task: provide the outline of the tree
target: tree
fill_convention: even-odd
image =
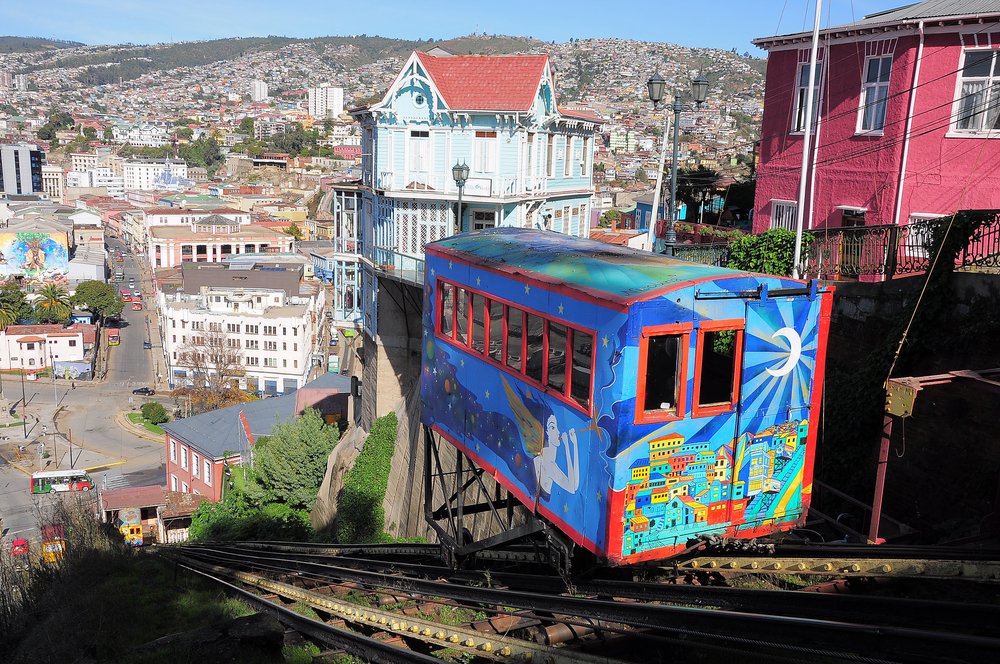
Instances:
[[[83,133],[85,137],[89,140],[95,140],[97,136],[96,128],[88,126],[83,129]]]
[[[241,395],[246,393],[239,389],[239,378],[245,376],[244,361],[238,338],[232,338],[224,331],[218,329],[206,331],[193,330],[181,347],[176,367],[185,369],[194,374],[195,382],[189,393],[192,400],[192,408],[198,411],[213,410],[223,406],[246,401]]]
[[[8,325],[15,324],[21,320],[30,319],[32,312],[31,306],[27,302],[24,294],[14,279],[8,279],[0,288],[0,329],[5,329]]]
[[[254,134],[254,118],[247,117],[242,119],[240,123],[239,128],[240,133],[244,133],[253,136]]]
[[[599,227],[604,228],[608,228],[620,221],[622,215],[620,211],[612,209],[603,213],[599,221]]]
[[[68,321],[72,310],[67,292],[62,287],[52,284],[43,287],[39,292],[39,296],[34,302],[34,313],[35,321],[39,323],[64,323]]]
[[[155,401],[148,401],[141,406],[141,412],[143,417],[153,424],[159,424],[168,421],[169,418],[163,405]]]
[[[120,295],[114,287],[104,282],[92,280],[82,282],[78,284],[73,295],[70,299],[70,303],[74,306],[87,309],[102,318],[119,314],[123,308],[124,304]]]
[[[697,218],[697,207],[706,200],[718,185],[722,175],[718,172],[699,164],[695,169],[687,168],[679,169],[677,180],[677,200],[684,202],[687,206],[686,218],[689,222]]]
[[[293,220],[285,230],[286,233],[294,237],[295,240],[301,242],[303,239],[303,234],[301,229]]]
[[[106,127],[103,132],[103,137],[105,141],[109,142],[113,140],[114,136],[114,132],[112,127]]]
[[[178,137],[190,140],[193,136],[193,130],[188,127],[183,127],[176,129],[175,133]]]
[[[247,485],[247,493],[255,501],[261,504],[277,502],[284,503],[293,509],[312,509],[324,475],[328,457],[339,439],[339,428],[325,424],[318,411],[308,407],[299,419],[279,423],[275,425],[270,436],[259,439],[254,446],[254,464],[251,482]]]

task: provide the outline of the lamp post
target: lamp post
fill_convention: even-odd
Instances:
[[[682,103],[681,94],[675,94],[672,106],[673,116],[673,140],[671,182],[671,194],[669,208],[670,218],[665,240],[667,254],[672,256],[676,238],[675,221],[676,207],[677,170],[680,114],[684,111],[692,111],[706,100],[709,82],[702,74],[691,81],[691,93],[696,106]],[[655,223],[659,200],[666,149],[667,116],[665,121],[660,163],[657,178],[656,192],[654,194],[653,218],[648,233],[651,252],[655,236]],[[666,98],[666,81],[657,73],[647,81],[649,97],[656,109]]]
[[[456,218],[456,234],[462,232],[462,196],[464,187],[470,172],[470,167],[463,161],[460,165],[457,161],[452,170],[452,174],[458,188],[458,212]]]

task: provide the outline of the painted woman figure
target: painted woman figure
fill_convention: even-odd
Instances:
[[[555,483],[569,493],[575,493],[579,486],[580,475],[578,442],[575,430],[571,428],[568,433],[560,433],[558,427],[555,415],[550,413],[547,418],[545,441],[540,454],[533,459],[541,497],[545,501],[550,500],[552,485]],[[558,459],[560,447],[565,450],[566,462],[566,472],[562,470]]]

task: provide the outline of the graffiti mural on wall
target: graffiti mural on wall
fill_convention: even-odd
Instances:
[[[12,233],[0,233],[0,278],[7,278],[13,276],[23,276],[26,284],[64,283],[68,281],[68,271],[69,253],[65,233],[26,232]]]

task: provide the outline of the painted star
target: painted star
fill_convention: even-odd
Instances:
[[[449,269],[452,269],[453,267],[453,262],[449,262]]]
[[[525,287],[525,294],[529,294],[530,290],[530,288],[527,284]]]
[[[464,359],[461,359],[460,362],[461,366],[464,367]]]
[[[603,347],[607,347],[608,345],[609,340],[607,336],[605,335],[602,340],[603,344]]]
[[[561,303],[558,307],[559,314],[563,314],[564,310],[564,307]]]
[[[569,512],[569,509],[568,504],[564,504],[564,512],[567,513]]]
[[[491,397],[490,396],[489,390],[486,390],[485,392],[485,396],[487,400]]]
[[[478,276],[476,280],[477,285],[478,287],[481,283],[481,280]]]
[[[603,498],[601,493],[599,490],[597,493],[597,500],[598,502],[602,501]]]
[[[432,276],[434,276],[436,273],[436,271],[433,267],[431,271]]]

